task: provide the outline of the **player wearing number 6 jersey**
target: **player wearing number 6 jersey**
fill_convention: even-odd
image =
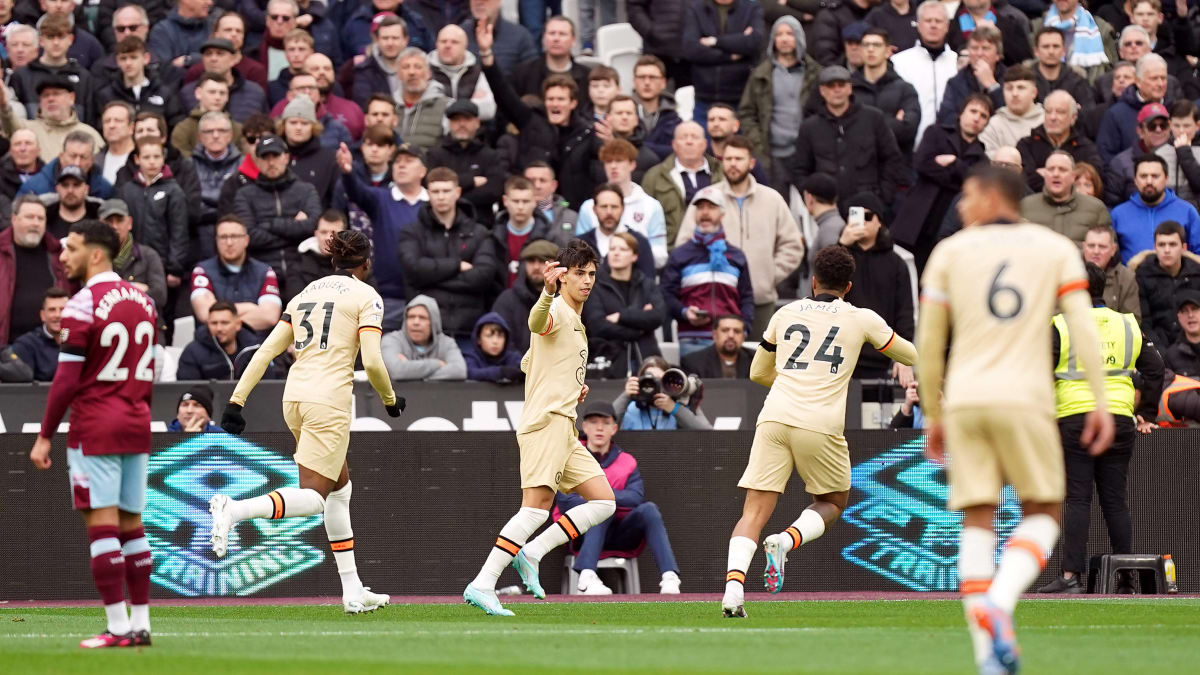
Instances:
[[[108,630],[79,644],[85,648],[139,646],[150,645],[149,595],[152,560],[140,517],[145,505],[150,437],[150,407],[154,369],[153,350],[157,320],[154,302],[144,293],[112,272],[112,260],[120,249],[119,238],[107,224],[86,219],[70,227],[61,256],[68,278],[85,286],[67,302],[62,315],[61,350],[39,435],[31,452],[31,460],[38,469],[50,468],[50,441],[68,407],[72,410],[67,440],[68,468],[75,508],[81,512],[89,533],[92,574],[105,606]],[[124,586],[128,585],[133,617],[126,615]]]
[[[350,430],[354,361],[361,347],[363,363],[370,381],[392,417],[401,415],[405,399],[396,397],[381,352],[383,305],[379,294],[363,281],[370,270],[369,241],[361,232],[342,231],[329,244],[335,274],[314,281],[290,301],[280,321],[248,365],[223,413],[221,425],[229,433],[240,434],[246,426],[241,411],[248,395],[262,377],[268,364],[293,343],[298,357],[289,372],[283,398],[284,419],[297,441],[296,458],[300,488],[280,487],[262,496],[237,501],[219,493],[209,501],[213,519],[211,542],[216,556],[225,556],[233,525],[244,519],[303,517],[323,513],[325,527],[342,582],[344,611],[351,614],[374,610],[389,603],[389,596],[373,593],[363,586],[357,574],[349,506],[352,488],[346,460]]]
[[[973,171],[964,183],[959,209],[964,229],[935,247],[924,272],[918,338],[921,368],[919,392],[926,423],[928,457],[943,461],[943,443],[952,460],[948,464],[949,508],[965,512],[958,559],[960,591],[980,673],[1017,672],[1018,656],[1011,617],[1019,596],[1039,575],[1058,537],[1065,478],[1060,437],[1055,422],[1054,378],[1050,352],[1052,318],[1060,306],[1070,330],[1072,355],[1081,367],[1098,407],[1086,416],[1081,441],[1094,455],[1103,452],[1113,440],[1114,418],[1104,412],[1105,392],[1097,332],[1091,320],[1087,278],[1077,247],[1070,240],[1040,225],[1021,222],[1020,201],[1026,191],[1019,174],[989,166]],[[1012,484],[1022,501],[1023,519],[1011,535],[997,570],[993,557],[997,543],[992,520],[1004,484]],[[954,335],[947,363],[945,351],[950,334]]]
[[[875,312],[848,304],[842,298],[849,291],[856,267],[852,255],[840,245],[820,250],[814,261],[813,296],[784,306],[771,318],[751,365],[751,380],[771,388],[758,419],[747,468],[737,486],[747,490],[742,516],[735,527],[729,544],[728,569],[722,606],[725,617],[744,617],[744,577],[756,550],[758,538],[795,468],[814,501],[786,531],[766,537],[763,546],[766,555],[765,586],[774,594],[782,588],[787,553],[820,537],[847,505],[852,467],[843,433],[848,385],[864,343],[869,343],[885,355],[905,365],[912,365],[916,355],[913,345],[890,328]]]

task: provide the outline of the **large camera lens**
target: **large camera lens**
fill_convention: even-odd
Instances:
[[[664,393],[673,398],[677,399],[684,394],[688,384],[687,375],[681,370],[676,368],[672,368],[664,372],[662,379],[662,386]]]

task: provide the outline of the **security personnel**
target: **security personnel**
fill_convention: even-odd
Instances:
[[[1155,346],[1144,336],[1133,314],[1122,314],[1104,307],[1105,272],[1095,264],[1086,263],[1093,306],[1092,315],[1100,336],[1102,357],[1106,366],[1105,379],[1108,409],[1114,416],[1117,436],[1107,453],[1093,458],[1079,441],[1085,414],[1096,406],[1082,373],[1078,369],[1065,319],[1061,314],[1054,316],[1053,352],[1056,365],[1054,374],[1058,422],[1063,445],[1066,474],[1066,498],[1064,503],[1062,576],[1039,590],[1044,593],[1084,593],[1086,588],[1081,578],[1088,535],[1093,480],[1096,486],[1114,554],[1131,552],[1132,527],[1126,497],[1128,467],[1136,433],[1148,433],[1155,427],[1149,420],[1155,419],[1159,393],[1162,389],[1164,366]],[[1118,593],[1133,593],[1131,579],[1123,576],[1118,582]],[[1135,371],[1141,383],[1141,401],[1136,402]]]

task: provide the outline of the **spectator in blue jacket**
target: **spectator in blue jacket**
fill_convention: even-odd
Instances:
[[[504,19],[500,14],[501,0],[471,0],[470,5],[472,17],[460,25],[468,35],[468,49],[478,57],[479,47],[476,38],[476,24],[479,18],[487,18],[494,31],[494,43],[491,50],[494,54],[495,62],[503,73],[508,76],[514,73],[517,65],[538,57],[538,49],[531,34],[524,26]]]
[[[244,321],[251,329],[265,333],[271,330],[280,318],[282,310],[278,278],[270,265],[250,257],[247,251],[250,241],[246,225],[237,216],[225,215],[218,220],[215,231],[217,255],[198,262],[192,271],[190,299],[193,312],[198,322],[206,321],[212,309],[221,301],[233,304],[240,320]]]
[[[510,347],[508,337],[511,332],[509,325],[501,315],[493,311],[483,315],[477,320],[473,332],[474,348],[464,349],[463,356],[467,364],[467,380],[494,382],[498,384],[510,384],[523,381],[524,375],[520,368],[522,354]]]
[[[348,200],[365,212],[372,225],[371,230],[373,265],[377,286],[385,304],[384,331],[398,330],[404,321],[406,291],[403,272],[398,262],[398,245],[401,231],[417,222],[417,215],[421,205],[428,202],[428,195],[422,183],[427,173],[424,150],[407,142],[397,146],[392,162],[392,185],[385,187],[371,187],[354,171],[353,156],[346,144],[340,145],[336,156]]]
[[[409,46],[417,47],[426,52],[433,50],[435,46],[433,37],[420,14],[409,9],[408,5],[401,0],[344,0],[347,6],[357,2],[359,6],[347,18],[342,28],[342,56],[347,59],[362,54],[364,49],[371,43],[371,26],[373,18],[379,13],[390,12],[397,14],[405,23]]]
[[[680,590],[679,568],[676,562],[661,513],[655,503],[645,499],[643,482],[636,459],[612,441],[617,429],[615,410],[610,404],[595,400],[585,406],[580,424],[588,449],[599,462],[614,492],[617,507],[614,515],[607,520],[594,526],[585,533],[577,550],[573,567],[579,574],[578,588],[584,595],[610,595],[613,591],[601,581],[596,572],[598,561],[608,553],[626,557],[641,550],[644,544],[649,547],[661,576],[660,594],[678,594]],[[584,502],[578,495],[557,493],[555,517]]]
[[[677,321],[681,356],[712,345],[712,323],[715,318],[727,314],[740,315],[748,325],[752,325],[754,316],[754,298],[746,257],[742,250],[727,244],[722,223],[725,207],[724,195],[718,186],[709,186],[698,191],[692,201],[696,226],[691,240],[676,247],[671,253],[661,275],[660,285],[670,316]]]
[[[682,39],[682,58],[691,64],[692,81],[695,88],[694,120],[706,120],[708,106],[713,103],[722,102],[737,108],[745,85],[756,62],[765,37],[762,4],[750,0],[693,0],[686,10]]]
[[[1125,265],[1139,252],[1154,249],[1154,229],[1165,221],[1175,221],[1181,224],[1187,234],[1186,241],[1188,250],[1200,251],[1200,215],[1192,204],[1177,197],[1173,191],[1167,187],[1167,165],[1165,160],[1158,155],[1146,154],[1135,159],[1134,181],[1137,192],[1132,198],[1112,210],[1113,227],[1117,232],[1122,261]]]
[[[254,332],[244,327],[237,313],[238,309],[231,302],[220,301],[209,307],[206,324],[197,328],[194,340],[188,344],[180,357],[177,373],[177,380],[236,380],[248,364],[262,341]],[[278,379],[285,374],[278,365],[284,357],[278,357],[268,368],[265,379]]]
[[[167,432],[209,433],[222,432],[221,428],[212,421],[212,413],[214,393],[208,385],[199,384],[192,387],[182,394],[177,406],[177,415],[167,427]]]
[[[14,341],[12,349],[16,356],[33,370],[33,380],[41,382],[52,381],[58,365],[59,341],[63,310],[70,295],[64,289],[54,286],[45,291],[39,316],[43,324],[20,336]]]
[[[200,47],[211,35],[213,23],[220,14],[216,12],[210,12],[214,0],[178,0],[177,6],[169,12],[166,18],[154,24],[148,35],[147,46],[149,50],[159,61],[166,62],[170,61],[176,68],[186,69],[201,59]]]
[[[55,186],[62,167],[76,166],[82,169],[88,177],[89,196],[105,199],[111,198],[114,193],[113,185],[103,177],[103,167],[95,165],[94,143],[90,135],[81,131],[72,131],[64,140],[60,154],[42,167],[40,171],[28,178],[17,191],[17,195],[29,193],[39,195],[55,193]]]
[[[1157,102],[1162,103],[1169,109],[1174,101],[1167,99],[1168,75],[1166,60],[1156,54],[1147,54],[1138,60],[1136,68],[1136,80],[1105,113],[1096,136],[1096,143],[1102,159],[1106,165],[1119,153],[1132,146],[1137,139],[1138,115],[1145,104]]]

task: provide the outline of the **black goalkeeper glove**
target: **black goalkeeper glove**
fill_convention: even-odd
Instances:
[[[401,416],[406,406],[406,399],[403,397],[397,396],[395,405],[385,406],[387,412],[390,417],[397,418]]]
[[[246,423],[242,413],[243,406],[230,402],[225,407],[222,416],[220,425],[224,431],[231,434],[238,435],[242,433],[246,427]]]

